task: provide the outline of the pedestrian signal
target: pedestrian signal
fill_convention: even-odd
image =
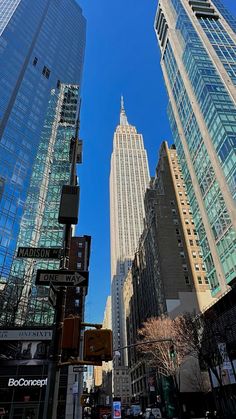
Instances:
[[[63,324],[62,345],[61,344],[62,349],[67,349],[78,350],[79,348],[80,341],[81,321],[80,317],[76,316],[70,316],[66,318],[65,317]]]
[[[108,329],[93,329],[84,331],[84,360],[93,362],[94,361],[109,361],[113,359],[112,342],[112,331]]]

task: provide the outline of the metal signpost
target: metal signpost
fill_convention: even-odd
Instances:
[[[71,234],[71,222],[68,220],[64,227],[63,252],[63,257],[60,261],[60,271],[53,271],[38,270],[37,275],[38,285],[45,285],[52,284],[59,287],[56,298],[54,324],[54,330],[52,342],[51,361],[49,365],[48,378],[48,383],[46,391],[45,402],[44,406],[43,419],[56,419],[57,415],[58,395],[60,376],[60,369],[59,365],[61,361],[62,353],[61,345],[62,337],[62,331],[65,313],[66,295],[67,286],[79,286],[84,287],[88,282],[88,276],[80,275],[80,273],[75,271],[69,271],[69,258]],[[79,120],[77,120],[75,136],[74,141],[72,141],[70,185],[71,186],[77,186],[76,166],[78,150],[78,138]]]

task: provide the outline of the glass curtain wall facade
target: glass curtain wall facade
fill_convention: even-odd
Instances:
[[[59,95],[61,83],[80,84],[84,57],[86,23],[80,8],[75,0],[42,0],[38,1],[26,0],[0,0],[0,162],[0,291],[8,280],[18,239],[20,225],[26,202],[35,157],[37,153],[52,88]]]
[[[59,93],[52,89],[48,111],[34,165],[24,212],[21,222],[17,246],[32,247],[42,247],[46,248],[55,247],[63,248],[63,225],[58,224],[58,216],[62,185],[69,183],[71,167],[70,159],[71,139],[75,133],[76,125],[77,105],[79,101],[79,85],[61,85]],[[13,262],[7,285],[4,293],[3,312],[1,319],[3,324],[23,323],[30,325],[42,325],[51,323],[53,313],[48,303],[48,290],[44,287],[35,287],[34,282],[37,269],[59,269],[59,261],[41,261],[33,259],[16,259]],[[12,309],[13,301],[15,309]]]
[[[235,227],[236,167],[236,100],[235,87],[236,45],[235,20],[223,7],[220,1],[196,0],[160,0],[156,15],[155,28],[161,51],[161,63],[169,98],[168,112],[174,139],[188,192],[195,222],[213,295],[218,295],[227,290],[227,285],[232,283],[236,277],[236,238]]]

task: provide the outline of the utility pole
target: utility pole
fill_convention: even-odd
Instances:
[[[76,419],[82,419],[82,408],[80,404],[80,400],[83,393],[83,372],[79,372],[78,375],[78,387],[77,402],[77,406]],[[85,293],[83,288],[82,287],[80,291],[79,304],[79,315],[82,321],[83,323],[84,321],[85,301]],[[80,343],[79,352],[79,358],[82,359],[83,357],[83,336],[82,327],[81,329]]]
[[[59,365],[61,362],[62,351],[61,347],[63,323],[65,315],[66,293],[66,287],[60,287],[57,292],[55,309],[54,326],[52,342],[51,354],[48,372],[48,379],[46,391],[43,419],[57,419],[58,394],[60,377],[60,369]],[[75,137],[71,139],[72,156],[71,165],[70,182],[69,186],[77,186],[76,166],[78,150],[78,141],[79,123],[80,105],[79,110],[75,133]],[[67,270],[69,269],[69,258],[71,234],[71,224],[65,224],[64,228],[63,257],[60,262],[60,269]]]

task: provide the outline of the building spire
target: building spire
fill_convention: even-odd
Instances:
[[[128,122],[124,107],[124,99],[122,94],[121,97],[121,102],[120,117],[120,125],[129,125]]]

